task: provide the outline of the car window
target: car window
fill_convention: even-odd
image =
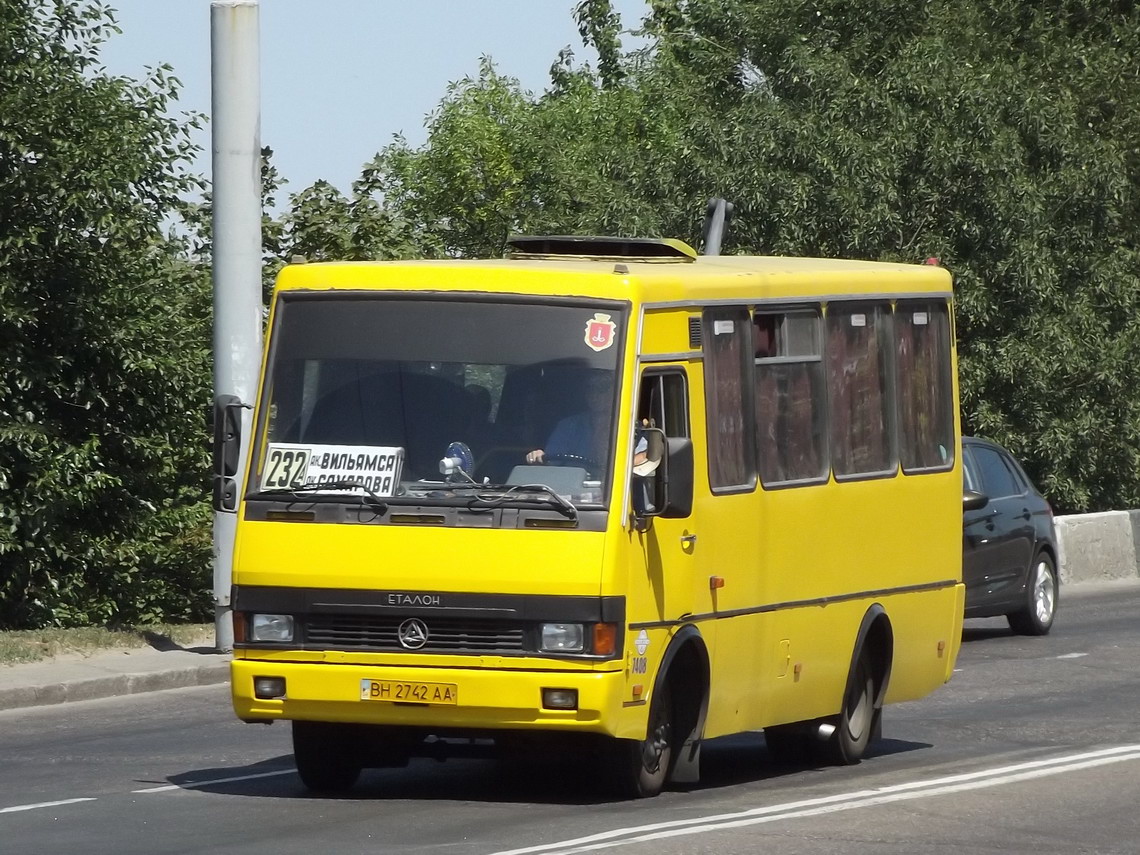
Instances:
[[[982,446],[973,448],[972,452],[978,467],[984,492],[992,499],[1018,495],[1024,492],[1018,481],[1000,453],[993,449]]]
[[[1003,453],[1003,458],[1011,471],[1017,485],[1017,490],[1020,495],[1031,491],[1035,491],[1035,488],[1019,462],[1007,453]]]
[[[980,479],[977,473],[977,466],[973,459],[972,448],[963,445],[963,469],[966,489],[975,491],[982,492],[982,488]]]

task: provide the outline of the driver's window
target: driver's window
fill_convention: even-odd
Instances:
[[[643,375],[636,416],[639,434],[634,448],[632,498],[635,515],[641,519],[665,507],[666,499],[664,480],[658,477],[657,463],[664,452],[662,432],[666,438],[683,438],[689,435],[688,407],[685,374],[677,370],[653,370]]]
[[[689,427],[686,382],[685,374],[678,370],[647,372],[642,379],[637,417],[638,424],[662,429],[667,437],[689,437]]]

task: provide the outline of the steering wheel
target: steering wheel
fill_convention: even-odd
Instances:
[[[598,461],[582,455],[566,453],[561,454],[544,454],[543,463],[562,464],[567,464],[581,467],[592,473],[599,471],[603,468]]]

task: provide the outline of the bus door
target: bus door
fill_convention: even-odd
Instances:
[[[689,617],[708,612],[710,603],[707,573],[703,572],[703,544],[698,543],[698,518],[694,513],[668,506],[661,508],[654,508],[642,531],[637,533],[640,554],[633,561],[642,565],[648,586],[646,609],[651,616],[637,619],[669,623],[673,631]],[[667,439],[691,439],[690,399],[689,378],[684,367],[677,365],[648,367],[642,375],[637,413],[638,425],[660,429]],[[633,489],[639,489],[638,479],[634,478]],[[660,501],[660,494],[655,491],[654,501]],[[701,626],[702,635],[709,628]]]

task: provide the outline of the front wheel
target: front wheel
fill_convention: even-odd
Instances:
[[[308,789],[318,792],[342,792],[352,787],[362,770],[358,746],[351,737],[352,727],[341,724],[318,722],[294,721],[292,725],[292,736],[296,768],[303,783]]]
[[[1007,614],[1007,619],[1012,630],[1018,634],[1040,636],[1048,633],[1054,621],[1058,597],[1058,583],[1056,570],[1052,560],[1048,554],[1042,552],[1037,555],[1027,583],[1026,602],[1022,610]]]
[[[674,717],[670,692],[666,684],[651,704],[647,733],[645,740],[619,740],[613,751],[613,780],[620,794],[632,798],[648,798],[656,796],[661,792],[670,772],[675,751]]]

